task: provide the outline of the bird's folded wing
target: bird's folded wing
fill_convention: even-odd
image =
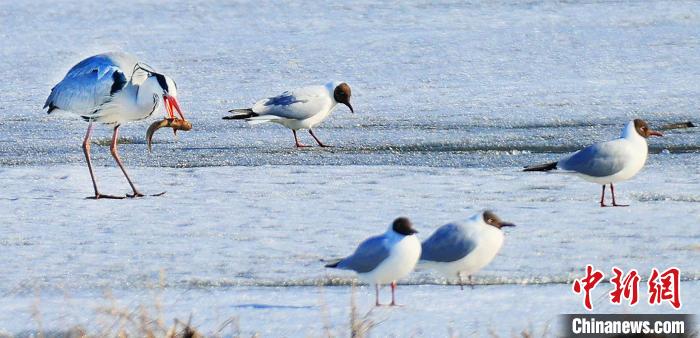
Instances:
[[[389,256],[390,250],[386,245],[386,239],[382,236],[378,236],[367,239],[363,242],[352,255],[340,261],[337,267],[343,269],[353,270],[360,273],[365,273],[373,270]]]
[[[115,63],[104,57],[96,56],[85,60],[73,67],[67,74],[64,79],[53,88],[43,107],[50,107],[50,110],[55,109],[59,109],[73,112],[81,114],[88,114],[109,100],[111,96],[122,89],[127,83],[127,78],[124,71]]]
[[[614,175],[623,169],[630,154],[628,146],[623,138],[617,140],[595,144],[581,150],[558,162],[558,167],[563,170],[571,171],[594,177],[604,177]]]
[[[330,98],[322,87],[312,87],[308,88],[303,88],[298,90],[285,92],[277,96],[258,101],[252,108],[255,113],[261,116],[275,116],[281,118],[294,119],[301,120],[309,118],[317,114],[330,105]]]
[[[425,241],[423,242],[422,247],[421,260],[440,262],[451,262],[456,261],[465,257],[477,247],[476,241],[468,236],[462,228],[455,224],[448,224],[441,227]]]

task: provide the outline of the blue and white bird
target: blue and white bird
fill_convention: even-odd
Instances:
[[[406,218],[402,217],[396,219],[384,234],[369,238],[361,243],[352,255],[326,265],[328,267],[355,271],[362,281],[375,286],[376,305],[380,307],[379,296],[379,289],[382,284],[391,283],[392,300],[390,305],[396,305],[395,291],[397,287],[396,281],[408,275],[415,267],[421,253],[421,247],[420,242],[416,236],[417,231],[413,227],[412,223]]]
[[[491,211],[484,211],[471,216],[465,223],[450,223],[440,227],[426,240],[422,244],[422,251],[419,266],[436,270],[442,273],[448,280],[456,278],[463,289],[463,279],[466,275],[471,281],[471,275],[479,271],[493,260],[502,247],[504,239],[503,227],[510,227],[516,225],[503,221]]]
[[[325,85],[309,86],[285,92],[277,96],[260,100],[255,103],[252,108],[237,109],[229,110],[233,115],[224,117],[223,119],[244,119],[251,125],[269,122],[278,123],[292,130],[295,140],[296,147],[307,147],[301,144],[297,136],[297,130],[307,129],[320,147],[327,147],[327,145],[321,142],[313,132],[313,128],[325,120],[335,109],[339,103],[346,105],[353,114],[354,110],[350,103],[351,89],[347,83],[341,82],[331,82]]]
[[[559,169],[566,173],[574,174],[587,181],[603,185],[600,202],[601,208],[606,206],[604,199],[606,184],[610,185],[613,206],[628,206],[617,203],[615,199],[614,184],[632,178],[642,169],[648,156],[648,149],[647,138],[654,136],[664,136],[659,132],[651,129],[645,121],[640,119],[635,119],[627,124],[622,131],[621,137],[611,141],[594,144],[555,162],[525,167],[524,171],[547,171]]]
[[[139,197],[143,196],[135,186],[126,171],[117,151],[118,130],[121,125],[128,122],[149,118],[155,111],[164,106],[170,118],[174,118],[173,112],[176,111],[184,121],[177,99],[177,86],[171,78],[157,72],[144,63],[138,61],[134,56],[124,53],[112,52],[89,57],[72,67],[61,81],[54,86],[44,106],[49,114],[57,110],[70,112],[80,116],[89,123],[82,146],[92,180],[95,199],[104,198],[124,198],[125,196],[106,195],[99,192],[93,170],[90,155],[90,141],[94,121],[113,126],[113,134],[110,147],[111,153],[127,180],[133,192],[125,197]]]

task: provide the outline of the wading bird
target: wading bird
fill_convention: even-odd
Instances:
[[[141,120],[150,117],[159,107],[164,106],[170,118],[174,118],[173,112],[176,111],[184,121],[184,117],[177,101],[177,88],[175,82],[169,77],[155,71],[147,65],[138,61],[134,56],[124,53],[106,53],[89,57],[72,67],[61,81],[54,86],[44,106],[49,114],[57,110],[67,111],[79,115],[89,123],[82,146],[92,180],[95,199],[104,198],[124,198],[125,196],[106,195],[99,192],[90,157],[90,140],[94,122],[113,125],[113,134],[110,147],[111,153],[127,180],[133,192],[125,197],[140,197],[144,195],[138,191],[125,169],[117,150],[118,130],[121,125],[128,122]]]
[[[606,207],[604,198],[606,184],[610,185],[613,206],[628,206],[617,203],[615,198],[614,183],[627,180],[636,175],[643,167],[648,156],[648,145],[646,139],[652,136],[663,136],[660,132],[652,130],[644,120],[636,119],[627,124],[623,130],[620,138],[611,141],[599,143],[589,146],[558,161],[549,163],[525,167],[524,171],[547,171],[559,169],[567,173],[575,174],[587,181],[603,185],[600,202],[600,207]]]
[[[332,82],[322,86],[309,86],[285,92],[277,96],[260,100],[255,103],[252,108],[236,109],[229,110],[234,115],[223,117],[223,119],[244,119],[251,125],[269,122],[278,123],[292,130],[296,147],[307,147],[300,143],[297,134],[297,130],[307,129],[319,146],[324,147],[328,146],[320,141],[314,133],[313,128],[325,120],[339,103],[345,105],[354,113],[353,107],[350,103],[351,89],[349,85],[343,82]]]

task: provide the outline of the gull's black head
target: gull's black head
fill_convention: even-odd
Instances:
[[[351,90],[350,86],[345,83],[340,83],[334,90],[334,98],[336,102],[346,105],[351,111],[351,113],[354,113],[353,107],[350,105]]]
[[[392,227],[393,231],[402,235],[408,236],[417,233],[417,232],[413,227],[411,222],[408,218],[404,217],[400,217],[393,221]]]
[[[647,138],[651,136],[660,136],[658,137],[664,136],[660,132],[653,130],[648,126],[647,122],[641,119],[635,119],[634,122],[635,129],[639,135],[645,138]]]
[[[483,219],[486,224],[490,225],[499,229],[503,228],[501,227],[515,226],[515,224],[507,222],[502,221],[495,213],[489,210],[488,210],[483,213]]]

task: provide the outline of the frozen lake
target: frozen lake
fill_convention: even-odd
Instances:
[[[184,320],[191,311],[203,329],[213,330],[228,317],[239,317],[244,332],[265,331],[303,336],[316,330],[320,319],[319,286],[325,287],[327,306],[333,308],[332,328],[345,333],[352,273],[324,269],[321,260],[349,253],[367,235],[382,232],[397,215],[411,216],[423,239],[444,222],[464,219],[477,210],[490,207],[519,226],[508,230],[504,248],[493,264],[473,278],[478,287],[460,292],[456,286],[445,287],[442,277],[425,271],[414,272],[399,289],[399,299],[408,306],[395,311],[424,317],[408,326],[401,321],[385,321],[381,332],[400,334],[416,330],[447,329],[450,324],[459,332],[483,332],[487,328],[505,335],[525,329],[524,324],[555,320],[558,313],[581,311],[580,299],[571,293],[569,284],[590,263],[609,274],[614,265],[626,270],[636,268],[646,278],[651,268],[679,267],[683,273],[684,312],[697,313],[700,272],[700,235],[692,230],[700,221],[700,171],[695,168],[682,177],[665,173],[686,171],[687,166],[654,162],[633,182],[618,185],[618,198],[632,207],[601,209],[597,204],[599,187],[568,176],[553,174],[524,174],[517,168],[492,169],[472,168],[465,169],[394,166],[287,166],[176,168],[137,167],[131,171],[146,192],[168,191],[164,196],[132,200],[83,200],[89,192],[87,169],[78,166],[14,167],[0,169],[5,211],[1,216],[0,245],[7,258],[0,277],[4,298],[0,306],[13,310],[0,316],[0,327],[13,333],[36,325],[32,310],[40,303],[46,328],[62,324],[67,317],[82,324],[95,316],[92,309],[111,304],[102,293],[109,290],[125,305],[152,304],[161,273],[165,278],[164,302],[168,314],[177,314]],[[103,190],[115,193],[128,189],[116,168],[99,167]],[[625,311],[644,312],[672,311],[669,305],[651,308],[642,305]],[[371,291],[365,289],[357,296],[365,311],[372,300]],[[602,313],[616,308],[599,297],[596,307]],[[469,317],[477,308],[486,311],[479,320]],[[434,297],[449,299],[446,304],[429,301]],[[504,312],[519,318],[502,322]],[[514,298],[528,304],[513,309]],[[457,319],[459,312],[470,318]]]
[[[377,328],[378,332],[400,336],[419,332],[444,336],[450,327],[465,334],[493,331],[505,337],[567,312],[583,311],[568,283],[589,263],[609,273],[613,265],[646,273],[652,267],[678,266],[684,272],[684,312],[697,314],[700,273],[700,128],[669,131],[664,138],[651,139],[648,166],[631,181],[616,186],[620,200],[633,204],[628,208],[601,209],[596,205],[600,187],[566,176],[518,172],[525,165],[554,159],[587,144],[617,137],[625,122],[639,116],[655,127],[672,122],[700,120],[700,3],[676,1],[616,2],[423,2],[380,4],[374,2],[330,3],[243,1],[234,3],[159,1],[100,4],[84,1],[0,2],[0,59],[0,245],[0,333],[36,329],[33,307],[39,302],[46,330],[89,321],[109,289],[123,305],[150,304],[161,272],[165,275],[164,312],[184,320],[192,312],[195,324],[210,332],[229,317],[238,316],[244,333],[262,332],[264,336],[321,334],[321,298],[327,303],[329,325],[341,336],[346,323],[352,274],[323,269],[321,259],[347,254],[365,237],[382,231],[399,214],[412,218],[423,239],[438,226],[489,207],[520,226],[508,231],[504,248],[493,264],[474,277],[478,287],[460,292],[433,273],[414,272],[398,290],[403,309],[377,311],[390,318]],[[165,197],[114,201],[87,201],[91,188],[80,145],[87,124],[67,115],[47,115],[40,109],[51,88],[76,61],[108,49],[130,52],[177,80],[180,103],[195,129],[174,139],[167,130],[156,135],[153,155],[145,147],[146,122],[124,126],[121,154],[137,184],[149,194],[167,190]],[[356,115],[341,107],[315,132],[336,148],[295,150],[290,131],[274,125],[254,126],[219,119],[228,111],[290,88],[338,79],[351,84]],[[104,146],[111,130],[98,126],[92,151],[102,191],[115,194],[129,191]],[[596,311],[671,312],[670,306],[619,309],[599,300]],[[365,287],[356,296],[364,311],[373,297]]]

